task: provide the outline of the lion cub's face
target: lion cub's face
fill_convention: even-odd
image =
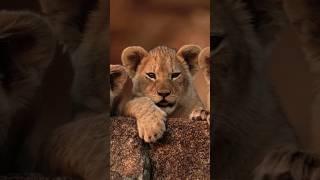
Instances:
[[[129,47],[124,50],[122,56],[122,61],[133,81],[133,91],[135,95],[148,97],[161,109],[169,114],[173,112],[179,104],[188,94],[192,85],[192,75],[196,72],[197,62],[197,57],[200,51],[200,47],[193,45],[184,46],[177,52],[173,49],[163,46],[156,47],[148,52],[141,47]]]

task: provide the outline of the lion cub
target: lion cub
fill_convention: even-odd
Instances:
[[[200,69],[201,73],[203,73],[204,77],[208,87],[207,98],[206,102],[204,103],[205,105],[205,109],[202,108],[196,109],[191,113],[190,118],[195,119],[206,119],[209,125],[210,123],[210,47],[206,47],[201,51],[199,55],[198,62]]]
[[[147,52],[144,48],[137,46],[128,47],[122,51],[122,62],[126,69],[130,78],[132,79],[133,87],[132,91],[133,95],[131,99],[125,106],[121,113],[137,118],[137,122],[139,137],[143,139],[146,142],[154,142],[161,137],[166,129],[165,124],[165,120],[169,117],[175,117],[188,118],[191,112],[195,109],[204,108],[194,88],[192,82],[192,78],[198,70],[198,66],[197,62],[198,56],[201,50],[199,46],[193,45],[185,45],[177,51],[165,46],[159,46]]]
[[[124,67],[120,65],[110,65],[110,106],[112,110],[114,100],[121,92],[123,88],[125,83],[127,80],[127,75],[126,71]]]

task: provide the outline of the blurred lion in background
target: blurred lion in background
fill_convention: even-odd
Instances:
[[[213,82],[215,88],[213,92],[215,121],[214,126],[213,152],[215,161],[215,179],[237,179],[242,180],[253,179],[257,180],[268,179],[292,179],[297,180],[310,179],[317,173],[316,169],[320,166],[317,156],[302,151],[295,134],[284,113],[268,79],[265,70],[270,46],[275,39],[275,35],[287,21],[282,6],[282,2],[277,0],[256,1],[252,0],[230,0],[222,1],[214,0],[212,4],[212,26],[211,39],[213,43],[211,50],[213,60]]]

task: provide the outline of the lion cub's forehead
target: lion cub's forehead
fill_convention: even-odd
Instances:
[[[151,71],[158,72],[160,71],[165,73],[169,73],[173,72],[178,71],[180,70],[181,66],[177,60],[176,59],[176,50],[165,46],[159,46],[149,51],[149,59],[147,63],[151,65],[147,67],[149,67],[148,70]]]
[[[159,46],[149,51],[149,54],[153,57],[162,57],[175,58],[176,52],[176,50],[168,47],[166,46]]]

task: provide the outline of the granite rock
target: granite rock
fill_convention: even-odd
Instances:
[[[205,121],[192,121],[188,119],[168,119],[167,124],[167,129],[162,139],[155,143],[148,144],[143,142],[138,136],[135,120],[130,118],[118,117],[112,119],[111,152],[111,179],[125,179],[123,178],[133,179],[210,179],[210,138],[209,127]]]
[[[146,146],[141,139],[139,139],[137,130],[136,129],[136,124],[134,119],[121,117],[112,118],[112,124],[111,145],[110,158],[111,164],[110,173],[111,179],[148,179],[150,176],[150,171],[151,169],[148,156],[146,155],[147,151],[147,147]]]

